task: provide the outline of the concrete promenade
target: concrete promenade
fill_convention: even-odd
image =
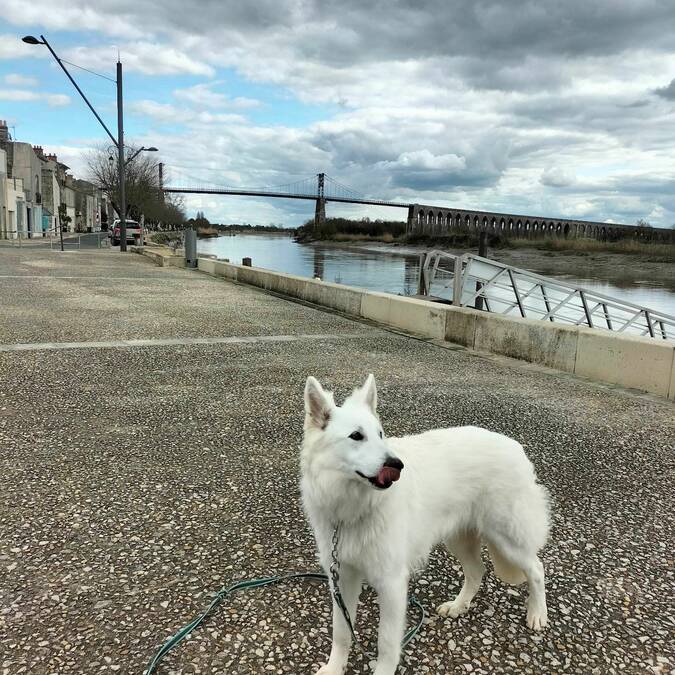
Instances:
[[[458,591],[461,574],[440,549],[411,589],[429,611],[429,623],[405,651],[401,673],[669,673],[675,666],[673,642],[675,411],[672,401],[588,382],[501,357],[490,357],[397,334],[194,271],[156,267],[141,256],[96,250],[68,253],[0,247],[0,673],[142,673],[157,646],[208,604],[214,590],[237,579],[317,568],[313,541],[299,505],[298,452],[302,426],[302,386],[311,373],[342,397],[370,371],[378,377],[383,425],[390,436],[441,426],[476,424],[511,435],[524,444],[553,500],[553,535],[542,556],[547,570],[550,626],[543,634],[530,634],[524,623],[525,589],[502,586],[490,571],[470,613],[456,621],[437,617],[432,609]],[[164,661],[160,673],[313,673],[329,652],[329,603],[325,587],[297,583],[237,596]],[[374,649],[377,611],[370,592],[364,592],[358,627],[368,649]],[[365,658],[353,653],[350,673],[369,673]]]

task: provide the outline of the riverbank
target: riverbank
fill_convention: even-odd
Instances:
[[[590,251],[556,250],[528,246],[520,248],[488,248],[488,257],[506,264],[530,270],[547,276],[604,281],[622,288],[656,286],[675,292],[675,264],[652,254],[644,254],[599,250]],[[407,243],[400,241],[389,243],[371,239],[356,241],[332,241],[322,240],[311,243],[317,246],[370,251],[405,256],[416,255],[434,249],[433,245]],[[477,253],[477,248],[471,249],[464,247],[439,247],[452,254]]]

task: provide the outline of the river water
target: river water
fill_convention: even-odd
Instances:
[[[289,235],[266,234],[243,234],[198,240],[198,252],[228,259],[234,263],[241,263],[242,257],[251,257],[254,266],[306,277],[318,276],[323,280],[373,290],[405,295],[416,294],[419,265],[419,256],[368,248],[295,243]],[[675,293],[667,288],[640,284],[632,287],[620,286],[608,282],[565,274],[558,276],[566,281],[651,309],[675,315]]]

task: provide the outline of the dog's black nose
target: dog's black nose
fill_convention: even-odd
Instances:
[[[399,459],[394,457],[388,457],[385,461],[383,466],[386,467],[393,468],[399,471],[403,470],[404,466],[403,462]]]

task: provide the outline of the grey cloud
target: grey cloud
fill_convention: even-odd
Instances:
[[[670,100],[675,100],[675,78],[670,83],[670,84],[664,87],[658,88],[655,91],[656,94],[661,97]]]
[[[541,184],[550,187],[558,188],[563,187],[568,187],[574,184],[576,180],[574,176],[564,169],[560,167],[549,167],[541,176],[540,180]]]

